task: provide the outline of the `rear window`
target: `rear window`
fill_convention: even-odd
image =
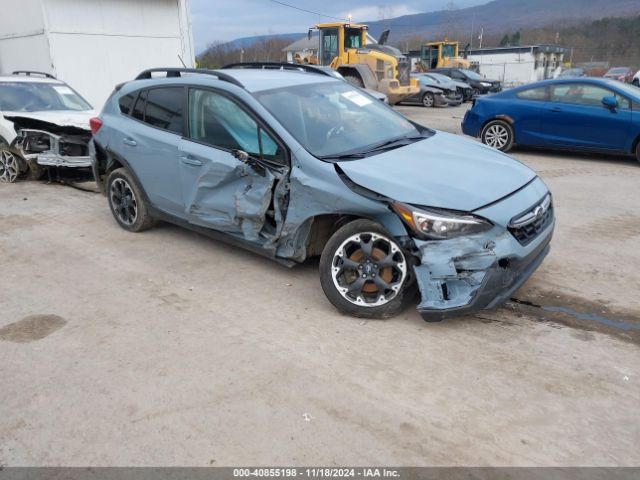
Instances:
[[[119,105],[120,111],[124,114],[128,115],[135,100],[137,93],[138,92],[131,93],[124,96],[119,99]]]
[[[176,133],[182,134],[183,128],[183,109],[184,91],[183,87],[168,87],[166,88],[156,88],[148,91],[145,109],[145,115],[144,122],[153,126]]]
[[[146,90],[140,93],[131,114],[131,116],[137,120],[144,121],[144,113],[146,97]]]

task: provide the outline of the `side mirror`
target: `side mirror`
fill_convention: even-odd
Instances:
[[[615,96],[606,96],[602,98],[602,102],[603,106],[611,110],[615,110],[618,106],[618,102]]]

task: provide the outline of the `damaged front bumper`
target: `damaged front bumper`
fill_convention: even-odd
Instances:
[[[496,226],[488,233],[440,241],[428,241],[414,240],[420,256],[420,264],[413,267],[422,299],[417,308],[425,321],[439,321],[449,317],[465,314],[496,307],[507,301],[530,277],[540,265],[549,252],[555,224],[552,206],[549,215],[534,238],[524,243],[505,227]],[[501,205],[488,208],[494,213],[501,210]],[[518,194],[522,197],[531,196],[531,191]],[[501,219],[504,225],[508,224],[509,217]],[[502,213],[515,210],[502,208]],[[532,187],[533,191],[540,187],[538,183]],[[511,199],[510,203],[516,203],[516,199]]]

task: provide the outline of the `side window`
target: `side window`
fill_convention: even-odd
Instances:
[[[563,84],[550,87],[551,92],[550,95],[552,101],[556,102],[587,106],[602,107],[602,101],[603,97],[616,95],[612,91],[596,85],[580,84]],[[628,99],[616,94],[620,107],[626,109],[630,108]]]
[[[521,91],[516,94],[517,97],[522,99],[543,101],[546,100],[546,87],[539,87],[537,88],[533,88]]]
[[[192,89],[189,95],[189,138],[216,147],[229,150],[242,150],[255,157],[262,158],[281,164],[285,163],[284,151],[272,137],[260,127],[252,117],[236,103],[225,96],[212,91]]]
[[[137,120],[144,121],[144,114],[147,91],[142,91],[139,96],[131,113],[131,116]]]
[[[144,121],[153,126],[178,134],[182,134],[183,128],[183,96],[184,92],[183,87],[168,87],[164,88],[154,88],[147,91],[147,96]]]
[[[119,99],[119,108],[121,112],[126,115],[129,115],[132,106],[138,92],[134,92],[124,96]]]

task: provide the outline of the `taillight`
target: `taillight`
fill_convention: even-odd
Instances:
[[[92,117],[89,122],[92,135],[96,135],[97,131],[98,132],[102,125],[102,121],[97,117]]]

